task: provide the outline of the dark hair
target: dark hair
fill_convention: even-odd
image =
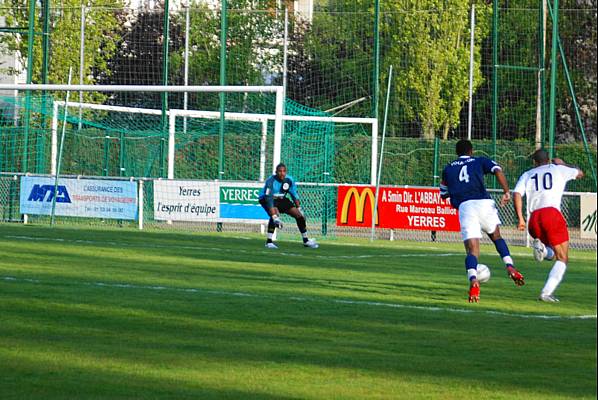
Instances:
[[[457,155],[460,156],[467,155],[472,152],[473,148],[471,141],[464,139],[457,141],[456,146],[457,147],[455,147]]]
[[[539,164],[543,164],[548,162],[549,160],[549,155],[547,151],[543,149],[538,149],[531,155],[532,160]]]
[[[283,168],[287,169],[286,165],[284,163],[280,163],[276,166],[276,170],[280,169],[278,168]]]

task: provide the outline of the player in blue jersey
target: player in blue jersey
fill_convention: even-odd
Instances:
[[[277,246],[273,241],[273,236],[276,228],[282,229],[282,223],[280,220],[280,214],[284,213],[295,218],[297,225],[302,236],[303,243],[305,247],[314,248],[320,247],[315,240],[308,237],[305,218],[300,206],[300,202],[295,181],[291,176],[287,175],[287,167],[282,163],[276,166],[276,173],[267,179],[259,194],[259,201],[270,217],[268,227],[266,247],[276,250]]]
[[[508,184],[500,166],[492,160],[484,157],[473,157],[473,147],[471,142],[467,140],[460,140],[456,145],[456,152],[459,157],[447,165],[443,171],[440,189],[442,198],[450,198],[451,205],[458,210],[462,236],[467,254],[465,261],[465,266],[470,283],[469,302],[479,302],[480,285],[476,275],[480,247],[479,242],[482,237],[482,231],[486,233],[493,242],[505,265],[508,276],[519,286],[524,285],[524,278],[520,272],[515,269],[507,244],[501,237],[499,227],[501,223],[495,204],[486,190],[484,183],[484,174],[494,174],[504,193],[501,200],[501,206],[506,205],[510,200],[510,193]]]

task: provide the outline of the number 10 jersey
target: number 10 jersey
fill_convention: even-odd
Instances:
[[[561,201],[567,182],[576,179],[579,172],[578,169],[569,167],[563,165],[547,164],[532,169],[525,172],[519,179],[514,190],[523,196],[527,196],[528,209],[530,213],[541,208],[553,207],[560,211],[561,209]]]

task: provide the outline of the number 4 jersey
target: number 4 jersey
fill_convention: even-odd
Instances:
[[[542,208],[553,207],[560,211],[561,209],[561,201],[565,187],[568,181],[576,179],[579,172],[578,169],[569,167],[562,165],[548,164],[537,167],[525,172],[519,179],[514,190],[523,196],[527,196],[528,207],[529,213]]]
[[[441,194],[444,195],[448,194],[450,198],[451,204],[454,208],[459,209],[460,204],[466,201],[470,200],[491,199],[484,185],[484,175],[491,173],[501,169],[497,163],[490,159],[483,157],[460,156],[457,160],[453,161],[446,166],[442,174],[442,181],[440,186]]]

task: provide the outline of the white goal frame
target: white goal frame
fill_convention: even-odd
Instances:
[[[378,153],[378,120],[374,118],[346,117],[306,116],[282,115],[282,121],[307,121],[337,123],[347,123],[371,125],[371,130],[372,134],[371,141],[370,185],[376,185],[376,180]],[[220,117],[220,113],[216,111],[200,111],[177,109],[169,110],[169,134],[168,179],[174,179],[174,167],[176,136],[176,117],[195,118],[216,119]],[[262,124],[262,133],[260,149],[260,181],[265,180],[265,165],[268,121],[276,120],[276,115],[270,114],[259,114],[245,113],[225,112],[225,120],[247,121],[258,122]],[[272,168],[273,173],[280,160],[281,156],[282,140],[277,140],[275,135]]]

